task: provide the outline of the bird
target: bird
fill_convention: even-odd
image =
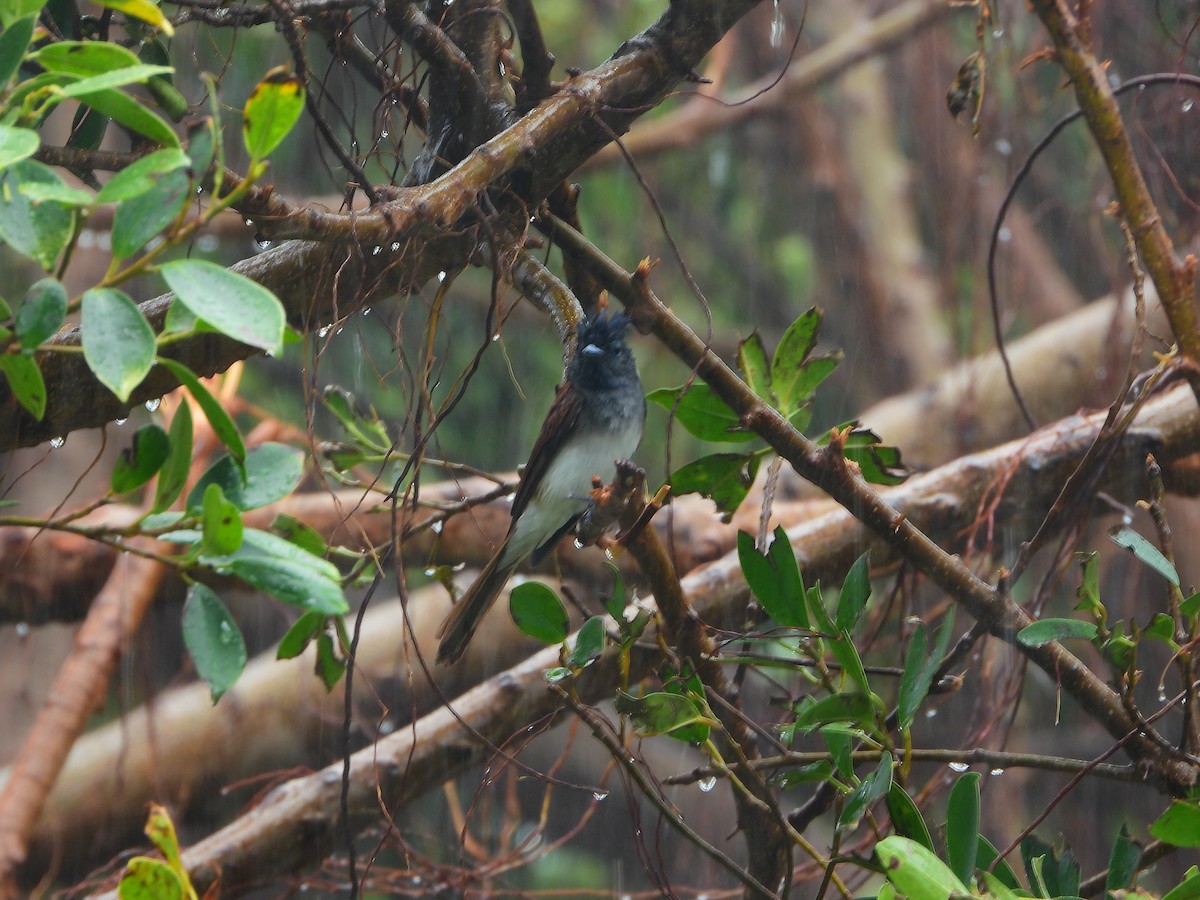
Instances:
[[[646,413],[646,402],[635,359],[624,335],[632,318],[625,312],[609,314],[602,309],[579,326],[575,351],[531,451],[512,502],[510,527],[501,545],[440,626],[437,662],[450,665],[461,656],[485,613],[498,596],[511,574],[527,557],[538,565],[587,509],[593,477],[611,478],[617,460],[630,457],[640,444]]]

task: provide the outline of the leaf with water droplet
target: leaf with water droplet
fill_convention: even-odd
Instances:
[[[214,705],[237,680],[247,662],[247,652],[241,633],[228,610],[213,591],[204,585],[196,583],[190,587],[184,609],[182,626],[185,644],[196,666],[197,674],[208,684]]]

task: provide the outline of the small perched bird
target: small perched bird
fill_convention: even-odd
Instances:
[[[607,315],[602,311],[580,326],[574,355],[532,449],[513,500],[510,529],[496,553],[449,614],[438,631],[440,642],[437,658],[440,663],[452,663],[460,657],[478,625],[516,567],[529,555],[537,565],[586,510],[593,477],[611,478],[616,460],[630,456],[640,443],[646,412],[645,398],[634,357],[623,335],[631,320],[626,313]]]

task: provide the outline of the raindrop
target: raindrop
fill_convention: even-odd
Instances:
[[[1011,155],[1012,151],[1012,145],[1008,140],[1001,138],[996,141],[994,146],[997,152],[1001,155],[1006,157]]]
[[[959,773],[967,771],[969,768],[969,764],[962,762],[952,762],[948,764],[950,769]]]
[[[445,281],[447,276],[447,272],[443,270],[438,272],[437,277],[440,284]]]
[[[1184,113],[1190,112],[1194,106],[1194,101],[1190,98],[1183,101],[1181,108]]]
[[[427,567],[422,571],[426,577],[433,577],[436,573],[436,567]]]
[[[127,423],[129,417],[120,417],[115,420],[115,424],[118,426],[121,426]]]
[[[770,43],[773,48],[778,48],[782,45],[782,41],[784,30],[784,24],[780,0],[774,0],[774,10],[770,36]]]
[[[344,331],[344,326],[340,326],[336,329],[335,334],[340,334]]]
[[[698,786],[701,792],[706,793],[711,792],[715,787],[717,780],[715,775],[703,778],[698,781]]]
[[[30,627],[28,623],[24,622],[18,622],[15,626],[15,631],[18,637],[23,638],[28,636],[30,632]]]
[[[246,218],[245,220],[244,218],[244,224],[248,227],[253,227],[253,222],[250,218]]]
[[[262,252],[268,250],[274,242],[270,240],[263,240],[255,239],[254,242],[259,252]]]
[[[495,343],[499,341],[501,336],[499,332],[497,332],[492,334],[491,338],[491,342]]]
[[[370,253],[374,256],[379,255],[383,247],[380,246],[375,246]]]
[[[372,313],[372,307],[365,307],[362,311],[362,316],[367,317]]]
[[[928,709],[925,713],[926,718],[929,719],[935,718],[937,715],[937,709]]]
[[[196,246],[199,251],[207,253],[215,252],[219,247],[220,243],[218,238],[214,235],[209,234],[205,234],[198,237],[196,241]]]
[[[320,328],[317,333],[319,338],[324,338],[328,335],[332,328],[329,324]]]
[[[397,252],[401,246],[399,242],[393,242],[390,248],[392,252]]]
[[[1002,38],[1005,32],[1003,28],[997,28],[993,30],[992,35],[993,38],[998,40]]]
[[[436,534],[441,534],[445,523],[441,520],[439,520],[434,522],[431,526],[432,531]]]
[[[384,719],[379,726],[379,733],[382,735],[388,735],[394,732],[396,728],[396,725],[394,721],[390,719]]]
[[[609,796],[609,792],[604,790],[598,790],[593,792],[592,796],[596,802],[600,802],[604,800]]]
[[[1001,767],[992,768],[989,772],[989,775],[994,776],[998,776],[1004,773],[1005,769]]]
[[[390,134],[388,130],[385,129],[380,132],[380,137],[384,139],[389,138]]]
[[[1005,243],[1010,241],[1012,237],[1011,230],[1007,227],[1002,227],[998,232],[997,237],[999,241]]]
[[[1158,703],[1164,703],[1168,700],[1165,690],[1160,688],[1158,695]]]
[[[158,410],[161,403],[161,398],[154,398],[145,402],[145,408],[150,412],[154,412]]]
[[[51,439],[49,443],[52,448],[57,449],[61,448],[65,443],[65,437],[61,436],[58,436]]]

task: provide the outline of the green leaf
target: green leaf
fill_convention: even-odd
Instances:
[[[225,498],[220,486],[210,482],[204,493],[202,513],[203,540],[202,553],[207,556],[227,556],[233,554],[241,547],[243,539],[243,526],[239,509]]]
[[[922,815],[916,804],[900,784],[892,782],[886,800],[886,804],[896,833],[913,840],[932,852],[934,848],[932,838]]]
[[[201,181],[209,172],[213,165],[215,154],[215,144],[218,138],[217,132],[211,116],[205,116],[190,122],[187,128],[187,151],[194,176]]]
[[[1039,647],[1051,642],[1068,639],[1094,640],[1099,632],[1095,623],[1063,618],[1046,618],[1038,621],[1022,629],[1017,635],[1018,641],[1027,646]]]
[[[907,900],[948,900],[952,894],[966,895],[970,893],[967,888],[941,860],[930,850],[913,840],[900,836],[892,835],[878,842],[875,847],[875,854],[884,868],[887,878]]]
[[[1132,888],[1137,874],[1143,851],[1141,844],[1132,838],[1126,826],[1123,823],[1112,849],[1105,884],[1105,892],[1110,892]]]
[[[328,551],[328,544],[319,532],[310,526],[287,514],[278,514],[272,522],[270,527],[272,531],[288,542],[300,549],[322,559]]]
[[[25,15],[6,25],[0,37],[0,94],[2,94],[10,81],[17,72],[30,43],[36,25],[37,17],[36,13],[31,15]]]
[[[902,483],[911,473],[902,463],[900,451],[894,447],[883,445],[879,436],[869,429],[863,428],[852,420],[837,427],[838,432],[850,427],[851,433],[846,437],[843,453],[844,458],[858,466],[863,478],[869,483],[888,486]],[[817,441],[819,446],[828,445],[831,435],[827,433]]]
[[[95,201],[95,197],[90,191],[60,183],[25,183],[20,186],[21,193],[27,197],[36,205],[51,202],[67,207],[78,208],[90,207]]]
[[[171,170],[145,177],[154,182],[151,189],[119,202],[114,216],[111,239],[113,256],[120,260],[127,259],[144,250],[149,242],[175,221],[192,196],[192,183],[188,170],[181,168]]]
[[[803,375],[803,368],[816,344],[823,316],[820,310],[814,307],[803,314],[786,330],[771,361],[771,384],[781,412],[789,414],[807,401],[808,395],[803,392],[802,383],[806,380]]]
[[[555,644],[563,642],[569,633],[569,618],[561,601],[554,591],[541,582],[524,582],[511,590],[509,597],[509,607],[511,616],[521,632],[546,644]]]
[[[162,118],[129,95],[115,89],[107,89],[79,96],[78,100],[103,115],[164,147],[180,147],[179,137]]]
[[[81,98],[133,84],[145,83],[151,76],[172,72],[170,67],[137,63],[120,69],[112,70],[81,78],[62,87],[60,96],[67,98]]]
[[[185,892],[183,884],[178,875],[165,862],[141,856],[130,859],[118,885],[118,897],[122,900],[185,900]]]
[[[305,90],[302,80],[284,67],[277,67],[269,72],[253,91],[247,101],[243,117],[243,133],[244,143],[252,161],[257,161],[269,155],[292,129],[304,109],[305,101]]]
[[[227,609],[214,592],[198,582],[190,587],[183,612],[182,628],[185,645],[195,664],[198,675],[208,684],[214,705],[234,684],[244,669],[247,659],[247,652],[242,634]]]
[[[167,368],[189,392],[197,402],[217,437],[237,461],[243,461],[247,455],[243,440],[232,418],[192,371],[185,365],[169,358],[160,357],[157,362]]]
[[[613,587],[611,592],[604,600],[605,609],[619,624],[625,624],[624,613],[627,603],[625,585],[620,568],[611,562],[605,563],[613,578]]]
[[[214,263],[202,260],[175,260],[160,267],[161,274],[178,299],[198,317],[220,332],[243,343],[263,349],[272,354],[280,352],[286,320],[282,304],[269,290],[253,281]]]
[[[328,385],[322,393],[322,401],[351,437],[361,446],[373,452],[386,453],[392,449],[393,443],[388,433],[387,427],[373,407],[363,411],[354,395],[338,385]]]
[[[783,627],[809,628],[809,620],[805,610],[803,585],[795,556],[783,527],[777,527],[767,553],[763,554],[755,548],[754,539],[748,533],[739,531],[737,539],[738,556],[747,584],[769,616]]]
[[[864,814],[878,801],[888,795],[892,784],[893,759],[890,753],[884,751],[876,770],[859,784],[847,800],[838,819],[837,830],[849,829],[855,827]]]
[[[917,711],[927,695],[935,675],[947,650],[952,630],[954,616],[952,608],[947,615],[938,633],[933,654],[927,654],[925,624],[920,624],[915,630],[907,651],[904,671],[899,690],[897,705],[897,712],[900,728],[907,729],[911,724]]]
[[[782,791],[794,786],[827,781],[832,777],[834,770],[833,764],[826,759],[783,772],[772,780]]]
[[[139,65],[141,61],[133,52],[115,43],[104,41],[56,41],[45,45],[32,55],[31,59],[47,70],[85,78]]]
[[[1076,557],[1081,567],[1081,583],[1076,592],[1079,602],[1074,609],[1087,613],[1098,621],[1103,622],[1107,617],[1107,612],[1100,599],[1099,584],[1099,553],[1094,551],[1087,553],[1077,553]]]
[[[47,394],[42,374],[34,358],[25,354],[0,354],[0,370],[4,375],[13,394],[21,405],[39,421],[44,417],[47,400]]]
[[[649,393],[646,399],[670,411],[674,410],[675,417],[689,432],[703,440],[719,442],[744,442],[753,440],[757,437],[754,433],[742,430],[738,414],[720,399],[705,382],[695,382],[691,386],[658,389]]]
[[[976,867],[986,873],[993,873],[1000,883],[1014,891],[1021,891],[1021,886],[1016,874],[1006,860],[998,859],[999,853],[996,848],[984,835],[980,834],[977,841]]]
[[[747,338],[739,342],[737,357],[738,366],[747,384],[756,395],[769,402],[773,400],[770,367],[762,337],[756,330]]]
[[[961,881],[968,884],[975,869],[979,835],[980,813],[979,772],[968,772],[957,779],[951,790],[948,800],[946,834],[947,859],[952,870]]]
[[[628,716],[636,734],[642,737],[676,733],[682,730],[688,730],[687,743],[701,742],[707,738],[711,723],[702,713],[694,701],[684,695],[666,692],[654,692],[638,697],[619,690],[613,704],[619,714]],[[698,732],[690,726],[699,726],[704,736],[696,737]]]
[[[319,613],[313,612],[306,612],[293,624],[281,639],[277,652],[276,659],[281,660],[294,658],[300,655],[314,638],[322,632],[327,617]]]
[[[812,729],[834,722],[851,722],[867,730],[874,728],[875,709],[871,699],[866,693],[856,692],[837,693],[803,705],[795,720],[795,725],[801,729]]]
[[[1162,896],[1161,900],[1197,900],[1200,896],[1200,873],[1196,866],[1192,866],[1185,875],[1184,880],[1178,885]]]
[[[848,633],[852,631],[864,610],[871,593],[868,552],[864,552],[851,566],[844,580],[835,614],[835,623],[838,628]]]
[[[603,651],[606,638],[604,619],[599,616],[594,616],[587,619],[580,629],[574,646],[568,655],[567,662],[570,667],[577,670],[584,668],[589,665],[600,656]]]
[[[1180,587],[1180,580],[1177,571],[1157,547],[1128,526],[1120,525],[1109,530],[1109,537],[1113,542],[1131,551],[1138,560],[1160,574],[1176,587]]]
[[[170,441],[165,431],[157,425],[149,424],[139,429],[134,435],[131,446],[122,451],[114,466],[111,478],[111,488],[114,494],[122,494],[138,488],[147,482],[161,469],[168,458],[170,450]]]
[[[1018,894],[1017,890],[1008,885],[995,874],[983,868],[981,874],[983,882],[987,889],[987,894],[998,900],[1021,900],[1022,894]]]
[[[850,779],[853,775],[853,764],[851,742],[851,735],[841,726],[835,725],[822,728],[820,733],[832,758],[840,776],[844,779]]]
[[[672,494],[676,496],[691,493],[697,493],[714,501],[719,511],[730,516],[741,504],[752,486],[760,464],[760,455],[723,453],[706,456],[680,467],[671,475]]]
[[[81,320],[81,338],[85,360],[96,378],[113,392],[123,404],[132,392],[144,379],[153,365],[156,349],[154,332],[134,302],[124,292],[111,288],[94,288],[85,292],[82,299]]]
[[[1194,800],[1187,801],[1173,801],[1170,806],[1150,827],[1150,833],[1155,837],[1174,846],[1187,847],[1200,847],[1200,803]]]
[[[0,171],[0,237],[18,252],[30,257],[44,269],[53,270],[58,257],[72,236],[75,219],[75,212],[55,202],[36,203],[21,192],[20,185],[31,182],[62,185],[63,181],[53,170],[33,160],[27,159]]]
[[[242,547],[238,555],[260,555],[289,560],[305,566],[317,572],[320,576],[336,582],[340,580],[341,574],[335,565],[319,554],[315,554],[278,535],[255,528],[247,528],[244,533]]]
[[[166,461],[160,471],[156,487],[155,501],[151,513],[160,513],[166,510],[173,504],[183,491],[189,472],[193,448],[193,425],[189,406],[183,402],[177,408],[171,423],[169,434],[170,451]]]
[[[16,332],[22,346],[27,349],[34,349],[56,334],[64,321],[68,306],[68,297],[65,287],[55,278],[43,278],[31,286],[16,314],[15,321]]]
[[[331,690],[340,680],[346,669],[346,662],[337,655],[333,638],[328,632],[323,632],[317,635],[317,649],[316,672],[322,680],[327,690]]]
[[[1022,858],[1031,886],[1041,883],[1047,892],[1044,896],[1055,897],[1077,897],[1079,893],[1080,877],[1080,865],[1069,848],[1052,846],[1035,835],[1030,835],[1021,842],[1020,849]]]
[[[190,166],[190,158],[179,148],[169,148],[154,152],[142,157],[115,174],[102,188],[96,198],[97,202],[104,203],[124,201],[146,193],[158,186],[164,174]]]
[[[265,443],[247,453],[244,465],[245,476],[235,456],[227,455],[216,461],[198,481],[188,497],[187,508],[192,511],[201,508],[205,489],[211,482],[220,485],[226,497],[244,511],[263,507],[283,498],[294,490],[303,476],[304,454],[301,450],[277,443]]]
[[[40,145],[40,138],[36,132],[30,129],[0,125],[0,169],[4,169],[33,155]],[[0,35],[1,41],[4,35]]]
[[[1200,592],[1193,594],[1180,604],[1180,613],[1189,617],[1197,616],[1200,612]]]
[[[345,614],[349,608],[339,584],[321,576],[312,568],[290,560],[258,556],[237,556],[221,569],[283,602],[328,616]]]

